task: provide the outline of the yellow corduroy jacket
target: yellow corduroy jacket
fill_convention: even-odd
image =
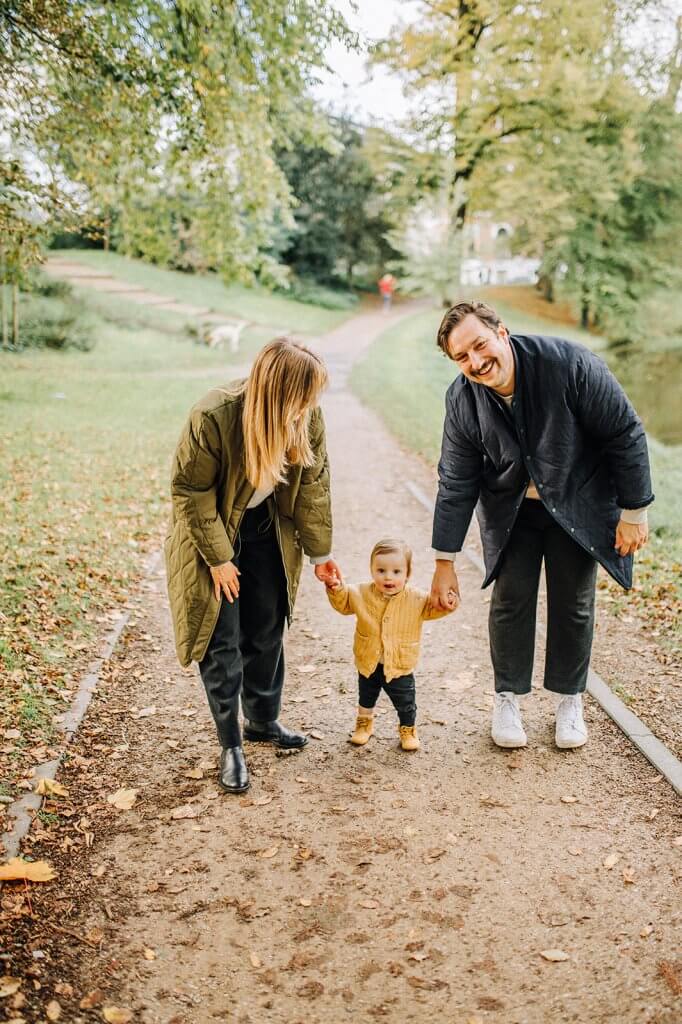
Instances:
[[[353,650],[357,670],[364,676],[369,677],[381,661],[384,666],[384,673],[386,681],[408,674],[415,668],[419,657],[422,625],[424,621],[444,617],[449,611],[430,609],[428,593],[408,585],[398,595],[384,596],[372,582],[364,584],[343,586],[336,590],[327,590],[327,595],[332,607],[343,615],[356,615],[356,627]]]

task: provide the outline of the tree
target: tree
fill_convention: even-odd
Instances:
[[[353,41],[341,17],[327,0],[244,0],[240,3],[210,4],[197,0],[121,0],[114,5],[85,0],[37,0],[29,5],[16,0],[0,0],[0,107],[9,115],[13,145],[25,155],[26,174],[50,180],[54,200],[51,219],[96,220],[107,238],[116,220],[124,245],[133,226],[136,245],[145,255],[155,249],[136,217],[171,178],[175,194],[195,196],[196,234],[209,262],[227,276],[252,276],[266,265],[270,228],[277,215],[286,216],[290,198],[287,182],[273,159],[274,148],[292,139],[311,139],[322,129],[306,92],[330,40]]]
[[[388,210],[389,199],[372,165],[367,147],[367,133],[345,119],[333,119],[330,123],[330,141],[328,145],[300,146],[279,151],[278,159],[295,199],[294,226],[282,244],[279,257],[299,275],[309,275],[324,283],[332,283],[342,277],[351,286],[358,266],[369,266],[373,275],[396,254],[385,237],[392,224]]]
[[[558,133],[571,137],[591,116],[615,80],[624,78],[618,63],[625,23],[641,9],[642,3],[619,4],[618,0],[576,0],[569,6],[559,0],[423,0],[423,16],[416,26],[398,30],[376,50],[376,58],[403,74],[408,88],[422,98],[422,109],[414,118],[413,129],[451,158],[441,163],[453,238],[459,237],[471,202],[482,192],[481,183],[509,187],[514,177],[532,169]],[[488,195],[483,208],[491,207]]]

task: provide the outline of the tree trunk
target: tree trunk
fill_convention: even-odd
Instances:
[[[12,282],[12,345],[16,350],[19,346],[19,287],[17,282]]]
[[[5,283],[3,279],[0,283],[0,303],[2,326],[2,348],[7,350],[9,343],[8,311],[7,308],[7,293]]]
[[[550,274],[541,274],[538,280],[537,286],[544,300],[553,304],[555,299],[554,290],[554,280]]]
[[[581,305],[581,327],[587,330],[590,326],[590,305],[588,299],[583,298]]]

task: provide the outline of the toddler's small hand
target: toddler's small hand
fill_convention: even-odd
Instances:
[[[341,589],[342,585],[339,580],[336,580],[332,582],[325,582],[325,586],[327,590],[334,591]]]

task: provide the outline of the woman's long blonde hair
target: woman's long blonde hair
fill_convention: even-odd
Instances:
[[[257,355],[248,378],[241,387],[245,399],[242,417],[247,479],[256,488],[270,487],[285,481],[287,466],[294,464],[310,466],[314,460],[309,438],[309,414],[328,381],[328,372],[323,360],[309,348],[286,337],[278,337],[265,346]]]

